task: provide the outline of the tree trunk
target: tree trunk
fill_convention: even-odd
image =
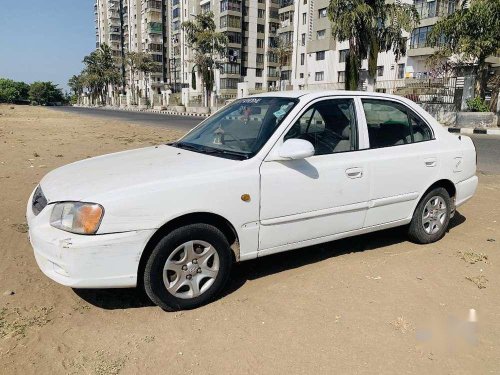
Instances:
[[[370,36],[370,42],[368,54],[368,72],[367,87],[367,91],[371,92],[375,91],[377,72],[377,63],[379,51],[379,45],[375,35],[372,33]]]
[[[475,85],[475,96],[479,96],[483,101],[485,98],[486,91],[488,78],[488,70],[489,72],[488,65],[484,62],[484,58],[483,60],[478,61],[478,65],[477,74]]]
[[[354,47],[350,47],[349,53],[346,58],[345,83],[345,89],[349,91],[354,91],[358,89],[359,79],[359,73],[358,60],[356,55],[356,51]]]

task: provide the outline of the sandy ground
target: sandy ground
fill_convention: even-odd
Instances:
[[[475,198],[459,210],[448,235],[438,243],[424,246],[409,243],[400,228],[268,257],[236,265],[226,295],[211,304],[193,311],[167,313],[147,303],[133,290],[76,291],[59,285],[46,278],[37,267],[26,235],[25,206],[29,194],[44,174],[55,167],[90,156],[164,142],[180,135],[172,131],[56,112],[42,108],[0,106],[0,338],[0,374],[133,374],[137,373],[270,374],[340,374],[363,373],[500,374],[500,175],[481,175],[479,190]],[[469,322],[470,309],[474,309],[478,323]]]

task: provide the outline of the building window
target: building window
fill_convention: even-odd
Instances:
[[[229,62],[236,62],[238,59],[240,55],[240,50],[238,49],[232,48],[228,48],[227,53],[227,57]]]
[[[236,89],[238,84],[239,80],[238,78],[221,78],[220,81],[220,85],[221,89]]]
[[[220,11],[223,12],[229,10],[239,12],[241,11],[241,1],[233,0],[222,0],[220,3]]]
[[[257,48],[264,48],[264,39],[257,39]]]
[[[302,24],[305,25],[307,21],[307,13],[302,13]]]
[[[210,3],[205,3],[207,4],[201,5],[201,11],[202,13],[206,13],[210,11],[211,10],[210,5]]]
[[[327,8],[322,8],[318,10],[318,18],[326,18],[327,16]]]
[[[226,35],[228,39],[228,43],[241,44],[241,33],[235,32],[226,32],[225,35]]]
[[[378,77],[382,77],[384,73],[384,66],[377,66],[377,75]]]
[[[445,17],[455,12],[455,9],[457,1],[455,0],[415,0],[414,5],[421,19],[436,17]]]
[[[265,9],[258,9],[258,18],[265,18]]]
[[[320,40],[324,39],[326,34],[326,30],[324,29],[322,30],[318,30],[317,33],[317,39]]]
[[[301,79],[304,78],[304,73],[300,73],[300,75],[299,75]]]
[[[304,65],[305,61],[305,54],[303,53],[301,53],[300,58],[300,65]]]
[[[339,51],[339,63],[345,63],[347,58],[347,55],[349,51],[348,49],[344,49]]]
[[[344,83],[346,78],[345,73],[345,71],[339,71],[338,74],[338,82],[340,83]]]
[[[405,64],[398,64],[398,73],[397,75],[398,79],[402,79],[404,78],[405,68]]]
[[[306,39],[306,35],[307,34],[303,33],[301,35],[301,45],[304,46],[305,46]]]
[[[322,60],[326,59],[325,58],[325,51],[320,51],[316,52],[316,59],[317,61]]]
[[[264,33],[265,31],[265,25],[261,24],[257,24],[257,32],[260,33]],[[249,28],[245,29],[248,30],[248,29]]]
[[[241,28],[241,18],[237,16],[229,15],[225,16],[220,17],[220,27],[223,28],[229,27],[236,28]]]
[[[256,69],[256,77],[262,77],[263,73],[263,69]]]
[[[425,27],[420,27],[413,30],[411,34],[410,44],[410,48],[421,48],[428,47],[427,40],[427,36],[430,32],[432,30],[432,26],[427,26]]]
[[[240,74],[240,64],[229,63],[225,63],[227,64],[222,65],[222,69],[221,73],[224,74]]]
[[[256,57],[256,62],[259,63],[264,63],[264,54],[257,54]]]
[[[262,90],[263,88],[263,84],[261,83],[255,83],[255,89],[258,90]]]
[[[324,72],[322,71],[320,72],[316,72],[315,75],[315,81],[323,81],[324,79]]]

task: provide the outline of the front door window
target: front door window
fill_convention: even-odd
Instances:
[[[322,155],[357,150],[357,136],[356,117],[353,99],[332,99],[318,102],[314,104],[299,118],[286,135],[284,139],[286,140],[294,138],[303,139],[312,143],[315,149],[315,155]]]

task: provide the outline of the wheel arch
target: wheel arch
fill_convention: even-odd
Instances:
[[[169,221],[156,230],[156,231],[147,243],[141,255],[138,270],[137,284],[142,285],[142,276],[144,272],[147,261],[150,255],[158,242],[168,233],[183,226],[191,224],[206,224],[214,226],[222,232],[227,239],[231,247],[233,257],[233,261],[239,260],[239,246],[237,233],[233,225],[227,219],[220,215],[208,212],[196,212],[182,215]]]
[[[426,190],[422,196],[422,198],[430,191],[436,188],[440,187],[445,189],[448,193],[451,199],[452,198],[456,196],[456,189],[455,185],[451,180],[447,179],[442,179],[437,181],[427,188]]]
[[[456,195],[456,189],[455,185],[451,180],[447,179],[442,179],[435,182],[426,189],[420,197],[413,209],[412,214],[413,215],[418,206],[423,199],[427,194],[429,192],[436,188],[440,187],[445,189],[448,193],[450,197],[450,198],[454,198]]]

